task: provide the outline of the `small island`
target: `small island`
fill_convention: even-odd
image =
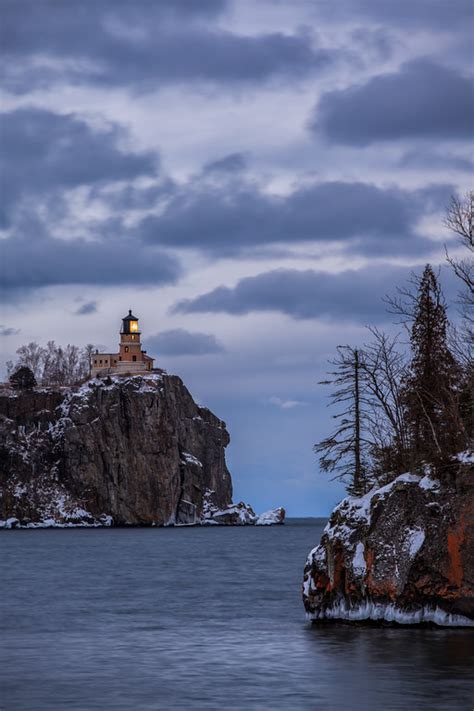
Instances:
[[[327,382],[332,388],[331,404],[337,406],[335,432],[315,445],[322,469],[333,473],[345,482],[348,496],[333,510],[319,544],[310,552],[304,572],[303,601],[308,617],[315,623],[328,620],[409,624],[435,624],[443,626],[474,626],[474,467],[473,434],[474,421],[473,332],[472,308],[473,300],[472,261],[451,258],[447,260],[463,286],[457,301],[466,307],[457,330],[448,321],[447,305],[436,273],[428,263],[420,276],[413,275],[408,287],[399,288],[396,297],[387,297],[388,308],[400,318],[409,337],[409,348],[396,337],[371,328],[372,343],[362,348],[340,347]],[[473,218],[474,193],[468,194],[463,202],[453,197],[445,223],[458,235],[463,248],[474,251]]]

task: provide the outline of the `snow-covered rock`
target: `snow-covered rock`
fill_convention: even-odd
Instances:
[[[251,525],[255,524],[257,517],[251,506],[242,502],[236,504],[232,504],[225,509],[216,511],[213,515],[212,519],[217,523],[221,525]]]
[[[207,490],[204,495],[204,499],[201,525],[269,525],[282,524],[285,516],[285,509],[279,508],[265,513],[258,516],[250,505],[243,502],[235,504],[230,504],[226,507],[221,509],[214,503],[213,498],[214,492],[211,490]]]
[[[258,526],[283,524],[285,517],[285,509],[281,507],[271,510],[266,512],[259,515],[255,523]]]
[[[474,468],[470,455],[464,453],[453,466],[454,472],[448,481],[437,481],[426,471],[421,474],[403,474],[384,486],[374,488],[363,497],[347,497],[335,508],[324,531],[320,544],[309,555],[304,573],[303,598],[308,616],[313,620],[375,620],[405,624],[431,622],[440,625],[474,625]]]

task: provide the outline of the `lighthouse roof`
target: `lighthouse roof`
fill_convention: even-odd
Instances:
[[[131,310],[129,310],[128,315],[123,318],[122,320],[125,321],[138,321],[138,318],[133,315]]]

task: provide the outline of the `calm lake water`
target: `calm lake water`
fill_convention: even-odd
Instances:
[[[307,553],[319,540],[323,522],[291,519],[284,527],[4,531],[0,536],[1,566],[0,614],[1,618],[0,681],[2,711],[56,711],[213,709],[330,710],[474,709],[474,636],[472,630],[367,628],[342,625],[315,627],[305,621],[300,594],[302,571]]]

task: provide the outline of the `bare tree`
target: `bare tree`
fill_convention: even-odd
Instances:
[[[450,335],[450,344],[463,368],[463,385],[460,395],[461,418],[466,430],[467,435],[471,442],[474,437],[474,191],[470,191],[462,198],[452,197],[446,213],[445,226],[458,237],[458,242],[467,250],[468,255],[462,259],[452,258],[446,248],[446,257],[454,272],[462,284],[462,288],[458,295],[458,301],[462,318],[462,324],[460,329],[452,331]]]
[[[52,385],[70,385],[80,382],[90,375],[90,356],[94,349],[93,345],[89,344],[81,350],[77,346],[69,344],[64,348],[50,340],[44,348],[33,342],[27,345],[20,347],[17,351],[18,358],[16,364],[10,361],[6,364],[9,376],[15,370],[22,366],[30,368],[33,372],[37,381],[47,386]]]
[[[447,209],[444,222],[445,226],[458,236],[458,241],[473,254],[474,252],[474,191],[470,191],[461,199],[453,196]],[[474,281],[473,264],[472,259],[464,260],[458,260],[451,258],[447,251],[447,258],[457,275],[467,288],[470,295],[474,300]]]
[[[84,379],[90,376],[90,367],[92,354],[95,352],[96,348],[94,344],[86,344],[82,350],[80,356],[81,360],[80,371],[80,378]]]
[[[363,360],[364,382],[368,395],[369,406],[367,415],[374,438],[374,446],[372,452],[374,464],[378,464],[378,474],[394,471],[398,474],[407,469],[409,458],[409,439],[402,383],[406,376],[407,366],[405,354],[398,347],[398,336],[392,338],[375,328],[369,328],[375,340],[365,347]]]
[[[468,256],[461,258],[455,258],[451,256],[446,247],[446,258],[456,275],[462,283],[462,288],[458,296],[458,301],[463,319],[463,334],[470,345],[474,344],[474,191],[470,191],[461,199],[453,196],[447,209],[444,223],[447,228],[457,235],[458,241],[468,252]]]
[[[30,342],[29,344],[21,346],[16,352],[18,357],[17,362],[14,367],[15,369],[21,366],[24,366],[30,369],[33,373],[36,380],[40,380],[42,375],[44,353],[44,349],[35,342]]]
[[[334,390],[330,397],[330,405],[342,406],[342,410],[332,416],[338,422],[333,435],[315,444],[314,451],[321,454],[320,465],[323,470],[336,473],[336,477],[346,482],[350,493],[357,495],[363,493],[368,488],[367,469],[367,451],[373,444],[373,440],[367,438],[367,402],[363,386],[363,364],[360,350],[347,346],[339,346],[337,358],[329,363],[336,368],[328,374],[332,377],[320,383],[333,386]]]

